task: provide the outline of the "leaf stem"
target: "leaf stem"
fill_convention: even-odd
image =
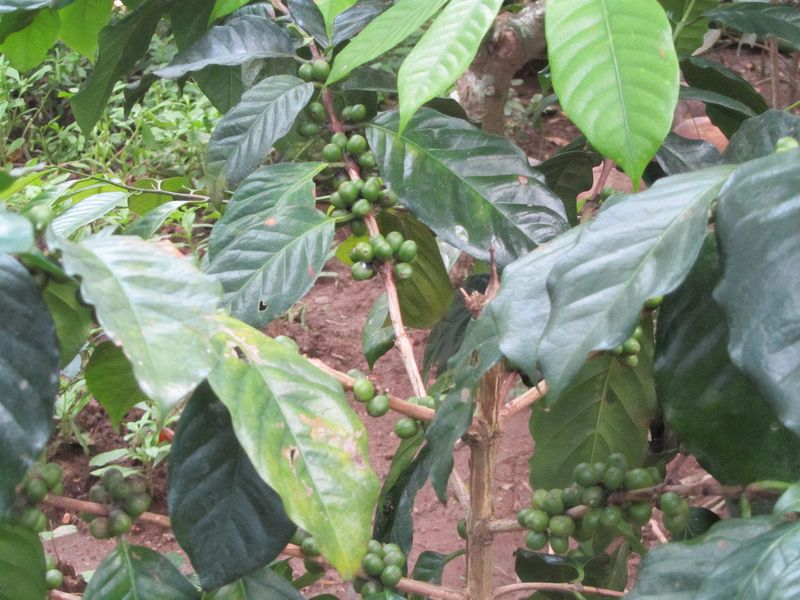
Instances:
[[[207,202],[211,199],[207,196],[196,194],[175,192],[171,192],[166,190],[142,188],[131,186],[94,175],[90,175],[64,166],[58,166],[57,169],[79,176],[84,179],[88,179],[111,185],[136,193],[148,193],[168,196],[182,199]]]
[[[496,597],[517,592],[544,591],[580,594],[590,594],[609,597],[624,597],[625,592],[584,585],[580,583],[559,583],[537,582],[523,582],[502,586],[496,589],[494,595]]]

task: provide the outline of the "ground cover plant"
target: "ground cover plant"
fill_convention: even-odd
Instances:
[[[501,597],[794,598],[798,595],[800,471],[798,193],[800,189],[800,120],[789,106],[771,107],[749,83],[720,64],[694,55],[712,25],[762,43],[777,73],[800,47],[800,13],[792,3],[649,0],[558,0],[506,6],[501,0],[368,0],[212,1],[0,0],[0,50],[20,73],[36,68],[56,41],[94,62],[68,106],[87,140],[100,120],[118,81],[126,80],[130,105],[143,101],[153,83],[194,81],[221,115],[209,138],[202,181],[185,176],[128,181],[106,173],[88,176],[56,164],[8,168],[0,178],[0,349],[0,599],[74,598],[60,590],[64,577],[42,548],[43,505],[79,510],[94,537],[118,541],[81,594],[85,600],[295,598],[330,570],[369,599],[485,600]],[[355,281],[378,279],[384,289],[363,326],[363,352],[370,367],[390,351],[400,354],[414,396],[397,398],[377,378],[303,356],[292,338],[262,332],[312,290],[333,252]],[[134,427],[146,479],[106,462],[86,501],[63,496],[59,465],[44,462],[59,390],[74,404],[90,392],[117,427],[136,404],[150,406]],[[582,134],[536,168],[513,142],[495,134],[513,71],[546,48],[547,67],[541,74],[542,104],[557,102]],[[494,504],[496,457],[509,422],[527,418],[536,447],[530,459],[530,505],[517,514],[498,514]],[[448,554],[425,552],[410,566],[415,496],[428,481],[442,502],[457,502],[464,512],[456,527],[465,543]],[[702,102],[711,121],[730,139],[726,151],[670,133],[678,98]],[[393,430],[400,441],[383,482],[375,474],[364,425],[352,406],[362,402],[370,418],[399,414]],[[136,519],[171,528],[195,571],[189,578],[165,556],[123,538]],[[495,536],[512,531],[520,537],[514,564],[519,583],[494,583]],[[162,432],[169,449],[168,516],[149,512],[151,470],[163,459]],[[715,479],[694,486],[673,482],[665,467],[678,453],[694,455]],[[635,191],[608,195],[601,188],[614,163],[629,176]],[[650,550],[642,542],[642,528],[657,517],[673,539]],[[464,553],[467,565],[463,589],[441,584],[448,563]],[[447,92],[471,84],[481,128]],[[178,51],[166,65],[149,50],[152,36],[170,35]],[[61,402],[59,435],[80,437],[69,403]],[[431,330],[420,366],[407,328]],[[454,470],[453,452],[465,445],[471,456],[467,477]],[[725,518],[699,505],[706,495],[726,498]],[[458,255],[468,271],[456,290],[448,268]],[[602,162],[600,181],[588,201],[577,201]],[[631,553],[644,557],[629,587]],[[303,571],[292,569],[285,556],[303,558]]]

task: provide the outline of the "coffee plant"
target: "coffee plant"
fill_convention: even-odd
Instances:
[[[800,16],[794,4],[705,0],[553,0],[505,6],[503,0],[239,0],[0,0],[0,50],[17,70],[33,69],[57,41],[94,61],[92,72],[68,101],[79,127],[89,137],[117,83],[123,80],[129,108],[158,80],[195,81],[222,115],[210,138],[201,190],[182,179],[124,183],[104,174],[82,175],[54,166],[0,172],[0,451],[0,599],[40,600],[63,579],[35,533],[46,527],[40,503],[80,511],[96,538],[119,538],[83,593],[84,600],[153,599],[303,598],[301,590],[333,569],[366,599],[484,600],[503,596],[797,599],[800,557],[800,357],[800,117],[769,105],[750,84],[717,62],[695,56],[711,23],[733,35],[752,34],[778,58],[800,49]],[[56,468],[38,462],[50,436],[59,372],[80,353],[87,357],[85,383],[116,425],[137,402],[150,400],[166,415],[181,407],[169,460],[169,518],[151,512],[143,483],[108,469],[84,501],[63,497]],[[549,68],[541,77],[582,135],[536,168],[511,141],[480,129],[448,94],[479,53],[483,60],[512,37],[493,35],[502,22],[545,47]],[[367,318],[363,350],[370,367],[388,351],[399,352],[415,396],[405,399],[388,394],[380,381],[303,356],[291,338],[267,336],[261,331],[311,290],[333,248],[357,281],[377,278],[385,291]],[[530,459],[531,503],[516,515],[497,514],[493,497],[497,453],[507,422],[528,417],[536,451]],[[459,502],[464,514],[456,526],[466,545],[447,555],[426,551],[410,566],[414,496],[428,480],[442,502]],[[172,528],[198,576],[199,588],[156,551],[127,543],[122,536],[136,519]],[[394,431],[401,440],[384,482],[372,471],[365,428],[350,403],[363,402],[371,418],[398,412]],[[678,98],[703,101],[710,119],[730,138],[726,151],[669,133]],[[577,194],[592,185],[593,166],[624,170],[637,192],[594,196],[578,211]],[[495,537],[516,531],[518,583],[494,586]],[[682,485],[665,466],[678,454],[692,454],[716,480]],[[442,253],[470,255],[475,270],[458,293],[450,281]],[[187,256],[158,232],[180,212],[190,215]],[[169,30],[178,52],[168,64],[158,64],[147,50],[152,36]],[[440,584],[446,564],[464,552],[467,584],[460,590]],[[422,370],[416,360],[406,328],[431,329]],[[648,550],[642,530],[657,517],[673,540]],[[483,70],[484,97],[504,96],[502,51],[494,79]],[[466,444],[472,457],[467,478],[454,470],[453,451]],[[727,499],[725,519],[699,505],[705,495]],[[398,70],[377,68],[413,34]],[[626,590],[630,553],[643,556],[632,590]],[[288,556],[303,559],[304,570],[294,574]],[[193,226],[212,227],[196,242]]]

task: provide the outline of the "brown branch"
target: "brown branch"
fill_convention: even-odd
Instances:
[[[500,418],[503,423],[512,417],[543,397],[547,392],[548,387],[546,381],[543,380],[533,387],[503,406],[500,411]]]
[[[72,594],[58,590],[51,590],[49,594],[49,600],[81,600],[82,596],[78,595]]]
[[[389,396],[389,407],[394,411],[419,420],[426,421],[432,421],[435,415],[435,411],[429,408],[415,404],[409,402],[393,396]],[[331,367],[319,359],[309,357],[309,361],[321,370],[332,376],[340,382],[345,389],[351,390],[356,379]]]
[[[107,516],[110,511],[108,505],[61,496],[49,494],[44,498],[43,503],[54,507],[75,511],[89,513],[97,515]],[[171,528],[170,520],[168,516],[155,513],[145,512],[135,520],[155,525],[165,528]]]
[[[525,582],[502,586],[496,589],[494,593],[495,598],[508,594],[518,592],[546,591],[568,593],[577,593],[590,594],[609,597],[624,597],[625,592],[606,589],[590,586],[586,586],[580,583],[558,583],[536,582]]]

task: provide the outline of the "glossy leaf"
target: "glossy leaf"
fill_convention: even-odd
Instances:
[[[48,593],[45,583],[45,574],[46,570],[43,547],[37,534],[29,530],[0,523],[0,600],[41,600],[46,597]]]
[[[265,567],[255,572],[250,574],[235,582],[203,595],[203,600],[302,600],[303,596],[285,578],[270,567]]]
[[[394,328],[390,325],[385,325],[388,315],[388,298],[384,292],[374,303],[367,317],[362,334],[362,350],[370,369],[372,369],[377,360],[394,347],[395,341]]]
[[[229,410],[238,440],[259,474],[280,496],[291,520],[314,536],[324,556],[348,580],[357,570],[369,539],[371,515],[378,493],[378,480],[370,466],[366,432],[362,423],[350,408],[339,383],[313,366],[296,352],[252,329],[229,319],[224,323],[226,354],[209,378],[212,388]]]
[[[543,582],[566,583],[580,578],[582,584],[616,590],[624,589],[627,579],[627,569],[625,564],[630,554],[629,547],[623,543],[611,557],[601,553],[591,556],[566,556],[536,552],[521,548],[516,551],[515,570],[520,579],[525,582]],[[574,596],[570,593],[540,592],[534,595],[535,600],[567,600]]]
[[[236,438],[228,411],[206,384],[202,384],[192,397],[181,417],[170,455],[170,474],[168,496],[171,523],[177,539],[190,558],[204,589],[211,589],[230,584],[230,593],[237,589],[244,592],[243,598],[251,598],[245,590],[275,585],[268,568],[250,575],[276,558],[288,543],[296,528],[286,515],[279,496],[260,477]],[[216,599],[237,597],[220,590],[209,596]],[[242,576],[246,579],[231,584]]]
[[[379,15],[393,5],[393,0],[360,0],[355,4],[335,17],[332,32],[332,42],[334,46],[353,38]]]
[[[184,200],[173,200],[160,205],[150,211],[144,216],[136,220],[127,227],[124,231],[124,235],[135,235],[145,239],[151,238],[162,226],[169,217],[188,202]]]
[[[430,476],[432,485],[441,503],[446,503],[448,482],[454,465],[453,452],[455,442],[465,434],[472,422],[474,405],[468,396],[463,399],[459,389],[450,394],[446,398],[437,409],[434,419],[428,426],[425,432],[425,437],[431,452]]]
[[[335,57],[327,83],[331,84],[344,78],[355,68],[371,61],[392,49],[416,31],[444,5],[447,0],[401,0],[373,20]]]
[[[98,320],[110,340],[121,345],[134,370],[139,387],[150,398],[157,401],[166,412],[205,379],[215,359],[207,345],[211,317],[219,304],[221,289],[214,279],[198,271],[193,264],[168,245],[148,243],[136,237],[114,236],[94,239],[77,244],[64,240],[51,240],[51,245],[62,250],[64,267],[67,272],[81,277],[81,294],[85,301],[94,305]]]
[[[295,23],[307,33],[313,37],[324,49],[329,46],[328,32],[321,12],[315,0],[287,0],[286,4],[290,16]]]
[[[746,377],[731,361],[727,353],[728,337],[727,324],[720,308],[711,295],[721,276],[714,237],[709,237],[696,263],[680,288],[668,296],[659,310],[656,379],[658,395],[667,422],[682,443],[717,480],[729,484],[740,483],[745,484],[764,479],[791,480],[800,478],[800,438],[778,423],[775,413]]]
[[[657,151],[670,129],[678,96],[679,70],[669,22],[656,0],[556,0],[550,2],[546,10],[545,28],[553,87],[565,112],[598,151],[621,166],[637,186],[644,168]]]
[[[538,347],[550,313],[550,299],[547,292],[547,280],[555,265],[565,258],[584,228],[579,227],[572,229],[511,264],[504,270],[500,290],[495,298],[486,308],[487,314],[494,320],[498,333],[500,350],[513,364],[522,369],[531,377],[538,381],[537,365],[539,361]],[[526,332],[524,336],[519,335],[520,330]]]
[[[176,568],[166,557],[150,549],[139,546],[131,546],[121,540],[112,553],[107,556],[94,573],[83,595],[84,600],[129,600],[137,598],[157,598],[161,600],[199,600],[200,594],[195,588]]]
[[[740,114],[744,118],[750,118],[756,115],[749,107],[739,101],[724,95],[712,91],[686,86],[681,86],[679,95],[681,100],[687,101],[694,100],[702,102],[708,105],[714,105]]]
[[[236,11],[248,3],[250,0],[216,0],[207,21],[209,26],[218,20],[223,18]]]
[[[398,72],[398,89],[400,109],[399,131],[403,130],[416,111],[429,100],[445,93],[467,68],[474,58],[485,35],[493,23],[502,5],[502,0],[450,0],[405,59]]]
[[[98,37],[101,30],[109,21],[114,0],[77,0],[59,10],[59,15],[61,23],[59,34],[60,39],[69,47],[90,59],[94,60],[98,45]]]
[[[575,227],[578,223],[577,208],[577,197],[580,193],[592,188],[593,178],[593,168],[599,165],[601,161],[600,157],[594,152],[577,150],[558,153],[538,165],[537,169],[543,173],[548,187],[557,194],[564,204],[570,224]]]
[[[453,293],[453,288],[441,257],[435,237],[428,227],[409,214],[384,211],[377,217],[381,232],[399,231],[405,239],[415,241],[418,249],[416,258],[413,263],[413,273],[410,279],[396,281],[402,317],[407,326],[419,328],[429,328],[440,320],[451,304]]]
[[[656,160],[667,175],[674,175],[698,170],[720,164],[724,161],[719,151],[709,142],[702,140],[691,140],[670,132],[656,156]]]
[[[355,4],[358,0],[316,0],[317,6],[325,22],[327,32],[330,33],[336,16],[349,8]]]
[[[53,220],[50,226],[55,234],[61,237],[69,237],[79,229],[112,211],[114,208],[126,206],[127,194],[120,192],[106,192],[89,197],[72,206]]]
[[[180,53],[165,67],[154,72],[162,78],[177,79],[191,72],[200,70],[210,65],[218,65],[229,66],[240,65],[250,60],[273,57],[291,57],[295,55],[296,43],[284,29],[268,19],[250,15],[233,17],[222,25],[213,27],[201,38],[188,49]]]
[[[48,50],[57,42],[60,23],[58,13],[54,10],[47,8],[39,11],[28,25],[22,29],[8,36],[0,46],[0,51],[8,60],[12,66],[20,71],[27,71],[37,66],[46,59]]]
[[[27,251],[34,245],[34,232],[32,223],[27,218],[17,214],[7,212],[0,208],[0,253],[18,253]]]
[[[793,516],[789,513],[800,513],[800,484],[794,484],[786,490],[775,504],[773,512],[774,516],[780,519],[790,520]]]
[[[691,55],[694,51],[702,46],[705,34],[708,30],[709,23],[708,19],[703,17],[703,12],[719,6],[719,0],[659,0],[673,25],[673,37],[678,55],[682,57]]]
[[[706,16],[714,20],[745,33],[756,33],[760,38],[776,37],[792,45],[796,50],[800,50],[800,16],[795,6],[786,5],[774,5],[761,2],[738,2],[733,4],[719,6],[706,12]]]
[[[53,0],[0,0],[0,14],[23,10],[26,11],[31,11],[49,6],[51,5]]]
[[[792,150],[746,163],[737,169],[721,193],[717,214],[717,229],[724,266],[723,277],[713,296],[725,311],[730,331],[728,348],[732,361],[756,382],[786,427],[800,435],[800,405],[796,400],[796,390],[800,384],[800,349],[797,327],[787,325],[800,322],[800,265],[792,259],[800,250],[800,239],[797,235],[796,222],[800,215],[797,192],[800,181],[800,150]]]
[[[688,84],[698,90],[704,90],[718,95],[713,103],[707,103],[706,112],[713,123],[729,138],[738,130],[744,120],[756,114],[761,114],[769,108],[764,98],[753,87],[750,83],[731,70],[716,62],[697,57],[692,57],[681,62],[681,71]],[[751,114],[742,111],[741,104],[753,110]],[[726,97],[731,99],[731,106],[725,106],[723,101]]]
[[[412,573],[409,577],[417,581],[421,581],[437,585],[441,584],[444,570],[448,563],[465,553],[461,550],[446,555],[433,551],[424,551],[419,554]],[[424,600],[425,597],[419,594],[414,594],[410,596],[410,600]]]
[[[104,342],[94,350],[88,363],[85,368],[85,379],[87,387],[92,395],[106,411],[114,428],[118,428],[122,420],[126,415],[136,404],[147,401],[147,396],[140,390],[135,378],[132,366],[126,357],[122,349],[109,342]]]
[[[120,20],[108,25],[101,30],[99,37],[99,57],[92,75],[84,82],[79,91],[70,101],[76,119],[83,133],[88,136],[101,115],[117,81],[133,69],[136,64],[148,49],[150,40],[161,17],[162,3],[156,0],[146,0],[135,9],[129,12]]]
[[[0,467],[0,515],[4,514],[13,501],[15,487],[46,446],[50,435],[54,402],[58,384],[58,356],[54,324],[34,282],[24,267],[8,255],[0,255],[0,312],[4,316],[0,323],[0,453],[3,457]]]
[[[297,116],[309,101],[314,91],[314,86],[293,76],[281,75],[264,79],[243,94],[241,102],[227,113],[220,121],[212,134],[209,144],[207,163],[209,173],[216,178],[219,188],[235,187],[262,163],[271,147],[290,130]]]
[[[377,156],[380,170],[389,187],[398,194],[401,204],[407,207],[442,239],[482,260],[489,260],[489,246],[493,247],[498,264],[505,265],[566,229],[566,216],[561,201],[545,187],[539,174],[530,167],[524,154],[507,140],[486,134],[464,121],[422,108],[401,134],[396,133],[400,115],[395,111],[384,113],[367,127],[367,136],[371,147]]]
[[[77,297],[79,286],[75,283],[70,281],[62,283],[51,280],[42,293],[42,297],[54,322],[58,339],[59,353],[59,367],[63,368],[70,362],[86,343],[93,325],[92,312],[86,307],[80,304]]]
[[[688,272],[700,250],[704,238],[709,206],[732,170],[728,166],[709,169],[659,180],[653,187],[639,194],[615,196],[581,232],[574,247],[552,270],[547,283],[552,309],[539,349],[544,374],[550,385],[549,399],[555,400],[581,368],[590,351],[610,349],[622,343],[632,332],[643,304],[648,298],[666,293],[677,287]]]
[[[536,442],[536,451],[530,461],[531,485],[537,488],[567,487],[573,480],[573,469],[581,462],[604,462],[610,453],[619,452],[625,454],[632,466],[641,466],[647,454],[649,426],[656,414],[656,399],[652,373],[653,341],[643,338],[638,367],[630,368],[621,364],[618,358],[604,355],[589,359],[554,406],[548,406],[543,402],[534,404],[530,418],[531,433]]]
[[[782,137],[790,136],[800,141],[800,117],[784,111],[774,110],[769,110],[756,117],[745,121],[737,132],[731,139],[725,154],[727,161],[733,163],[740,163],[770,155],[774,152],[776,141]]]

